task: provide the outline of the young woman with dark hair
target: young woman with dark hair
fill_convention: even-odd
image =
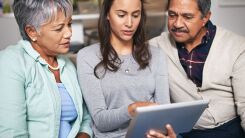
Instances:
[[[88,109],[91,115],[93,122],[92,126],[96,138],[124,138],[130,121],[134,114],[137,107],[168,103],[170,102],[169,97],[168,76],[165,56],[160,49],[153,47],[149,47],[146,42],[144,29],[145,21],[144,0],[104,0],[101,9],[98,26],[100,43],[85,48],[79,51],[77,58],[77,63],[78,75],[80,83]],[[145,136],[161,138],[165,136],[163,134],[155,133],[147,133]],[[174,132],[168,127],[171,132],[173,138],[175,136]]]

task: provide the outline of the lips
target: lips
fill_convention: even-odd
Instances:
[[[132,36],[133,35],[133,31],[129,30],[123,30],[123,34],[127,36]]]
[[[70,42],[66,42],[66,43],[59,44],[62,45],[67,48],[71,47],[70,46]]]
[[[184,35],[185,34],[187,33],[184,32],[172,32],[176,37],[180,37]]]

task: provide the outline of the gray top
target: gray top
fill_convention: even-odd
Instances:
[[[163,52],[159,48],[153,47],[149,47],[152,54],[152,59],[150,62],[150,66],[143,70],[139,70],[139,66],[133,58],[131,54],[127,55],[120,56],[120,58],[123,62],[120,68],[117,72],[113,72],[107,71],[105,75],[102,79],[97,79],[94,75],[94,67],[97,65],[101,58],[100,49],[98,44],[94,44],[79,51],[77,58],[77,64],[78,76],[85,100],[87,104],[88,108],[93,120],[93,125],[92,125],[95,137],[100,138],[118,138],[125,137],[129,123],[131,119],[128,110],[128,105],[137,101],[149,101],[156,102],[160,104],[170,103],[169,92],[168,80],[168,76],[166,62],[166,58]]]

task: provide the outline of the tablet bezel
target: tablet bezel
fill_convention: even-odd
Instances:
[[[142,107],[137,108],[136,111],[136,116],[131,120],[126,137],[127,138],[145,137],[145,133],[149,130],[151,129],[155,129],[160,131],[166,134],[166,130],[164,126],[167,124],[171,124],[177,134],[190,131],[198,120],[201,115],[203,112],[208,106],[209,101],[205,100],[198,100],[196,101],[186,102],[176,103],[161,105]]]

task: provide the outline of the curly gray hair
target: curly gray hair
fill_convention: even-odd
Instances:
[[[29,37],[25,31],[25,26],[29,25],[33,27],[38,31],[43,24],[50,22],[56,19],[57,17],[58,10],[60,10],[63,14],[64,12],[65,17],[71,17],[73,12],[72,3],[70,0],[14,0],[13,7],[14,15],[16,20],[19,27],[20,33],[23,39],[26,40],[30,41]]]

